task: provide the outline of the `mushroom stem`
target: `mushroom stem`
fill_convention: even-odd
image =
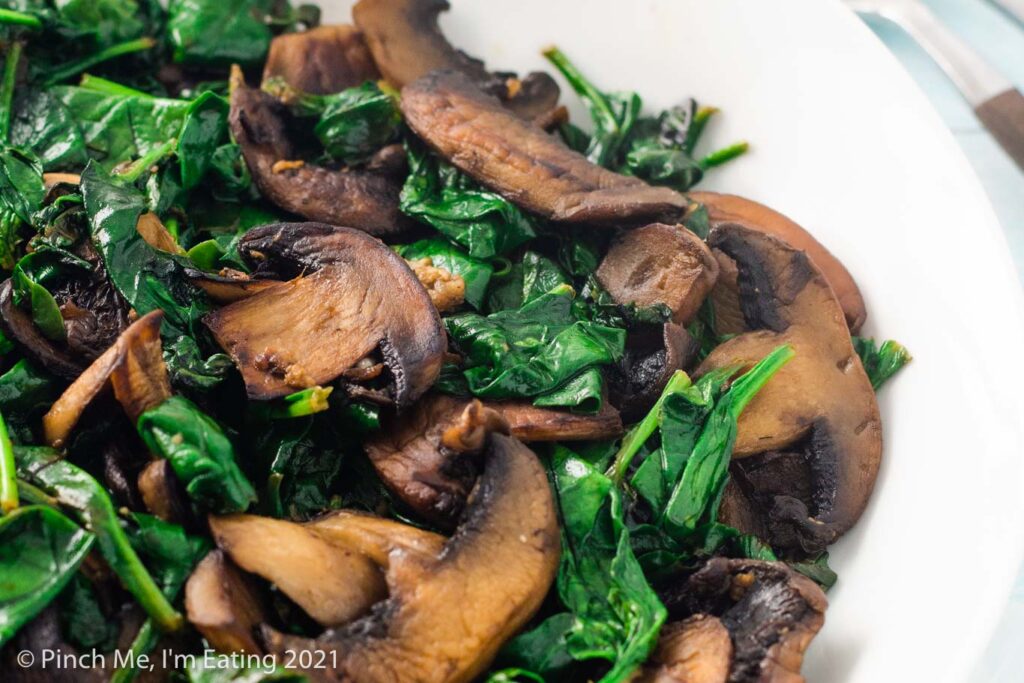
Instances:
[[[499,413],[492,409],[484,407],[480,400],[473,400],[463,411],[455,424],[444,431],[441,441],[443,446],[457,453],[477,452],[484,446],[487,436],[492,432],[509,434],[509,424]]]

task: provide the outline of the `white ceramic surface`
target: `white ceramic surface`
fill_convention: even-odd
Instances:
[[[545,68],[539,49],[555,42],[604,89],[637,89],[652,107],[666,106],[689,94],[725,110],[709,129],[708,147],[743,138],[752,141],[752,154],[712,174],[702,187],[748,195],[784,212],[812,231],[843,260],[860,283],[870,310],[866,333],[899,339],[912,350],[916,361],[881,392],[886,456],[874,499],[858,527],[833,548],[833,565],[840,574],[824,629],[811,648],[804,672],[811,682],[965,681],[991,634],[1024,551],[1024,381],[1024,301],[992,211],[965,159],[916,86],[874,36],[834,0],[454,0],[455,7],[441,22],[452,42],[496,68]],[[349,1],[323,0],[326,20],[347,21]],[[585,120],[581,108],[572,107],[577,121]]]

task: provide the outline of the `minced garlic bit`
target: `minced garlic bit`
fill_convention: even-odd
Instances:
[[[298,169],[303,167],[305,163],[303,160],[278,160],[272,165],[271,169],[272,173],[277,174],[285,171]]]
[[[431,258],[426,257],[407,261],[414,273],[426,289],[433,303],[439,312],[445,312],[463,304],[465,292],[465,284],[461,276],[456,275],[445,269],[434,266]]]

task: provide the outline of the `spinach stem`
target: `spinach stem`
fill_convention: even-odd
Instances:
[[[23,479],[18,478],[17,483],[18,489],[22,499],[28,504],[35,505],[42,505],[57,508],[59,504],[58,500],[40,488]]]
[[[595,87],[569,60],[556,46],[550,46],[542,51],[542,55],[558,69],[581,98],[590,105],[592,115],[601,119],[600,130],[615,131],[619,128],[616,116],[604,94]]]
[[[21,42],[15,41],[9,46],[5,60],[2,78],[0,82],[0,143],[7,143],[8,135],[10,126],[11,108],[15,86],[16,74],[23,47]]]
[[[667,397],[691,386],[691,380],[685,372],[678,370],[673,374],[658,400],[641,422],[637,423],[625,436],[621,445],[615,456],[607,474],[615,484],[620,484],[625,476],[632,461],[638,451],[658,427],[662,407]]]
[[[107,79],[87,73],[81,76],[79,87],[88,90],[113,95],[128,96],[149,99],[155,99],[152,95]]]
[[[0,9],[0,24],[5,25],[26,27],[35,30],[41,29],[43,25],[42,21],[38,17],[8,9]]]
[[[711,117],[718,113],[719,109],[715,107],[700,107],[695,114],[688,131],[684,147],[687,154],[691,156]]]
[[[150,169],[155,164],[173,152],[177,143],[176,139],[172,138],[131,163],[120,171],[116,172],[117,176],[128,183],[132,183],[139,179],[143,173]]]
[[[749,149],[749,143],[744,141],[736,143],[710,153],[699,162],[699,166],[705,170],[719,166],[732,160],[746,153]]]
[[[61,82],[101,63],[117,57],[150,49],[156,45],[156,40],[151,37],[143,37],[114,45],[82,59],[60,67],[48,76],[43,85],[47,87]]]
[[[329,409],[328,398],[334,387],[315,386],[289,395],[282,398],[279,403],[267,408],[266,417],[270,419],[282,419],[302,417],[314,414]]]
[[[10,438],[7,428],[2,416],[0,414],[0,513],[7,514],[17,508],[19,504],[17,479],[13,445]]]

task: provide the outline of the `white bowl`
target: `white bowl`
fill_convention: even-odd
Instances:
[[[1024,299],[993,211],[953,139],[907,74],[858,19],[832,0],[457,0],[441,24],[453,43],[497,69],[549,69],[538,51],[554,42],[601,88],[638,90],[650,108],[668,107],[689,94],[724,111],[709,128],[707,148],[746,138],[753,144],[751,154],[709,175],[702,187],[745,195],[775,207],[806,227],[842,259],[859,283],[869,308],[867,334],[900,340],[911,350],[916,360],[880,392],[886,451],[874,498],[859,525],[833,548],[832,563],[841,578],[831,593],[825,628],[813,643],[803,672],[811,682],[967,681],[996,624],[1024,551]],[[326,21],[349,21],[350,1],[323,0]],[[578,123],[588,120],[565,84],[562,95]]]

